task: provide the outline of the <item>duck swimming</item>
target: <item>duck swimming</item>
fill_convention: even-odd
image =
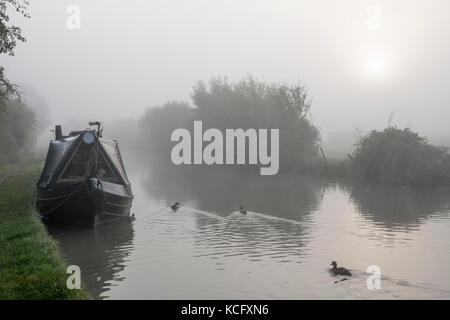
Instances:
[[[174,211],[175,211],[180,208],[180,204],[179,202],[175,202],[172,206],[169,207]]]
[[[352,276],[351,272],[347,269],[343,267],[339,267],[338,269],[336,261],[332,261],[331,265],[334,267],[330,270],[334,275],[341,275]]]
[[[246,215],[247,214],[247,210],[245,210],[243,206],[240,206],[239,214],[240,213]]]

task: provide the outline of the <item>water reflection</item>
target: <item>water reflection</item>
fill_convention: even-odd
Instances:
[[[194,178],[176,174],[160,176],[156,173],[145,180],[146,195],[167,206],[174,201],[181,201],[183,206],[180,212],[170,214],[155,223],[161,223],[160,228],[165,229],[169,224],[172,231],[176,230],[175,224],[189,225],[193,219],[195,226],[191,228],[184,227],[181,233],[189,235],[192,242],[185,259],[206,265],[208,260],[215,264],[215,270],[224,272],[240,287],[253,292],[242,297],[253,298],[256,293],[252,282],[244,274],[259,273],[258,281],[267,284],[273,297],[306,298],[314,297],[329,298],[351,297],[355,298],[448,297],[447,280],[443,282],[441,270],[447,268],[450,258],[445,248],[448,242],[448,213],[449,206],[448,189],[418,189],[402,187],[336,183],[331,184],[311,177],[295,176],[256,177],[243,174],[236,176],[228,173],[223,175],[198,175]],[[325,269],[335,256],[352,266],[356,277],[353,281],[343,285],[346,289],[340,293],[331,287]],[[384,291],[368,291],[365,283],[367,266],[374,263],[381,266],[384,273]],[[421,274],[409,268],[412,259],[422,257],[424,262],[415,265],[427,271],[430,267],[426,262],[431,257],[428,249],[431,245],[435,248],[432,259],[440,262],[434,267],[436,273]],[[236,288],[229,288],[230,284],[217,283],[216,277],[222,276],[210,270],[207,278],[216,284],[208,289],[219,298],[224,298],[222,290],[236,292]],[[241,203],[250,209],[246,217],[236,212]],[[432,221],[427,231],[419,230],[419,225]],[[289,282],[290,276],[300,280],[298,284]],[[286,279],[277,273],[286,272]],[[391,259],[394,252],[398,259]]]
[[[305,176],[293,175],[261,176],[250,175],[243,172],[239,175],[231,174],[227,171],[210,174],[199,174],[194,177],[182,175],[160,175],[157,171],[147,177],[145,184],[147,190],[150,195],[158,199],[169,199],[167,205],[171,201],[189,202],[195,200],[197,208],[204,211],[214,212],[223,215],[227,215],[237,210],[241,204],[251,211],[272,214],[276,216],[300,221],[306,218],[313,211],[318,210],[324,193],[324,185],[317,178]]]
[[[450,264],[450,252],[447,247],[450,229],[448,189],[412,189],[401,187],[337,184],[329,184],[311,177],[282,175],[269,177],[251,176],[244,173],[236,175],[228,173],[184,175],[178,172],[146,174],[145,170],[130,172],[135,197],[132,210],[138,219],[132,223],[104,225],[94,229],[50,228],[50,232],[60,242],[66,262],[81,266],[83,280],[94,297],[128,299],[286,299],[313,298],[331,299],[352,298],[450,298],[450,279],[447,275]],[[333,259],[352,269],[354,276],[348,281],[336,284],[326,269]],[[366,267],[372,264],[380,265],[382,272],[382,290],[368,290],[366,284]],[[176,201],[181,202],[181,208],[174,213],[168,206]],[[249,211],[245,216],[237,212],[242,203]]]
[[[123,222],[111,223],[94,227],[81,227],[54,225],[46,225],[50,235],[59,243],[64,260],[70,265],[78,265],[81,270],[82,281],[86,286],[92,298],[103,298],[108,297],[107,293],[110,289],[113,282],[126,280],[118,275],[125,267],[127,258],[132,250],[133,246],[134,231],[132,223],[124,220]]]
[[[348,190],[352,202],[354,203],[356,211],[366,218],[371,220],[377,225],[381,224],[388,229],[399,228],[406,230],[416,230],[420,224],[432,218],[437,218],[440,216],[447,216],[450,208],[450,188],[415,188],[404,186],[392,186],[355,184],[344,188]]]
[[[280,262],[302,262],[298,258],[307,254],[306,245],[310,239],[311,213],[318,210],[324,193],[323,184],[318,180],[311,177],[299,176],[286,176],[266,177],[244,174],[236,176],[229,173],[211,175],[201,175],[194,179],[185,179],[184,175],[174,176],[161,176],[157,174],[150,175],[146,181],[147,191],[149,195],[157,199],[165,201],[167,206],[171,201],[179,201],[190,207],[190,211],[196,211],[195,219],[197,227],[197,231],[194,235],[197,251],[194,255],[216,259],[229,256],[241,256],[242,260],[259,261],[265,258],[272,258]],[[247,208],[249,213],[245,216],[236,212],[241,204]]]
[[[311,238],[308,232],[308,227],[293,220],[277,219],[253,212],[248,212],[247,216],[243,216],[238,213],[233,213],[224,220],[212,222],[201,216],[196,218],[198,231],[194,236],[194,241],[196,248],[195,257],[207,257],[211,259],[225,259],[229,257],[239,257],[241,262],[250,261],[261,261],[265,259],[270,259],[274,262],[284,263],[287,262],[301,262],[300,257],[308,254],[306,247]]]

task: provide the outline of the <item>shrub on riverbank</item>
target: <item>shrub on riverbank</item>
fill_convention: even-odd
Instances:
[[[365,136],[361,138],[353,155],[351,166],[352,175],[368,181],[377,183],[402,184],[424,186],[441,185],[450,184],[450,155],[447,148],[434,146],[429,143],[426,138],[420,136],[408,128],[400,129],[393,127],[389,127],[381,131],[374,130]]]
[[[38,219],[32,208],[35,184],[42,166],[34,164],[23,167],[17,173],[10,177],[0,185],[0,300],[7,299],[88,299],[88,294],[83,290],[69,290],[66,285],[67,276],[66,267],[60,258],[56,244],[48,235],[43,224]]]

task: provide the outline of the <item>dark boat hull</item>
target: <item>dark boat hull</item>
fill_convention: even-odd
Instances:
[[[93,226],[117,219],[126,219],[130,217],[130,212],[133,198],[130,194],[125,186],[106,182],[101,182],[98,187],[92,188],[89,180],[81,183],[74,183],[43,187],[38,187],[37,194],[36,207],[43,220],[51,223]]]

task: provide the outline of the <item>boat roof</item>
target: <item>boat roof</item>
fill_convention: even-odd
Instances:
[[[101,152],[111,168],[122,183],[126,185],[130,185],[124,166],[117,141],[98,137],[95,131],[88,129],[80,131],[72,131],[68,136],[64,136],[58,140],[51,140],[50,143],[43,171],[37,185],[46,184],[55,184],[59,176],[73,156],[80,148],[84,144],[83,139],[84,134],[91,131],[95,136],[95,140],[93,144],[97,146],[99,152]]]

